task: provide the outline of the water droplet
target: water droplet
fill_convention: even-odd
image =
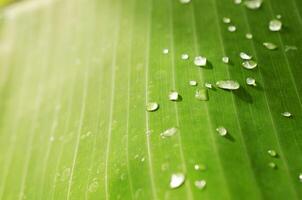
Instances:
[[[223,17],[222,21],[224,21],[222,22],[228,24],[231,23],[231,19],[227,17]]]
[[[191,0],[179,0],[181,4],[187,4],[191,2]]]
[[[274,150],[269,150],[267,151],[270,156],[272,157],[276,157],[277,156],[277,152]]]
[[[236,90],[240,88],[240,86],[238,82],[233,80],[219,80],[221,81],[217,81],[216,84],[219,88],[229,90]]]
[[[53,137],[55,136],[51,136],[49,140],[52,142],[53,142],[55,138]]]
[[[172,174],[170,181],[170,187],[171,189],[175,189],[179,187],[184,184],[185,180],[185,175],[182,173],[174,173],[176,174]]]
[[[196,180],[194,183],[194,184],[196,187],[196,188],[200,189],[204,189],[206,186],[206,181],[204,180]]]
[[[230,57],[224,56],[222,59],[222,61],[226,64],[228,64],[230,59],[228,58]]]
[[[297,46],[285,45],[285,52],[292,50],[296,50],[299,48],[295,47]]]
[[[245,37],[248,39],[252,39],[253,37],[254,36],[250,33],[246,33]]]
[[[274,32],[279,31],[282,29],[282,23],[281,21],[277,19],[274,19],[270,21],[269,24],[269,30]]]
[[[149,102],[146,107],[146,108],[148,112],[152,112],[158,110],[159,106],[159,104],[155,102]]]
[[[244,3],[247,8],[252,10],[256,10],[260,8],[262,4],[263,1],[261,0],[246,0]]]
[[[298,177],[299,181],[302,182],[302,173],[300,173]]]
[[[208,90],[205,88],[200,89],[196,90],[195,94],[195,98],[198,100],[203,101],[207,101],[208,99]]]
[[[178,130],[177,128],[173,127],[174,128],[170,128],[166,130],[159,135],[163,138],[165,138],[170,137],[176,134]]]
[[[277,19],[281,19],[282,17],[283,16],[279,14],[277,15],[276,16]]]
[[[286,111],[286,112],[281,113],[281,115],[288,118],[292,117],[292,114],[290,112]]]
[[[206,166],[202,164],[195,164],[194,167],[195,170],[198,171],[205,171],[206,170]]]
[[[247,69],[253,69],[257,67],[257,62],[256,62],[252,60],[246,60],[248,61],[244,61],[242,64],[243,67]]]
[[[234,3],[237,4],[237,5],[242,3],[242,0],[234,0]]]
[[[236,26],[232,25],[228,26],[228,31],[231,32],[235,32],[237,30]]]
[[[205,87],[210,89],[214,88],[213,87],[211,83],[205,83]]]
[[[178,101],[179,99],[179,93],[175,91],[171,91],[169,94],[169,100],[172,101]]]
[[[271,162],[268,164],[270,168],[274,169],[278,166],[273,162]]]
[[[252,86],[256,86],[256,80],[254,78],[248,77],[246,79],[246,84]]]
[[[141,160],[141,162],[144,162],[145,161],[145,157],[142,157]]]
[[[224,136],[227,135],[227,131],[226,128],[225,128],[221,126],[217,128],[216,129],[216,130],[220,136]]]
[[[239,54],[241,59],[246,60],[248,60],[252,59],[252,56],[246,53],[242,52],[239,53],[241,54]]]
[[[196,58],[195,56],[194,63],[196,66],[206,66],[207,62],[207,58],[201,56],[197,56]]]
[[[198,83],[196,82],[198,81],[192,80],[190,82],[189,80],[189,85],[192,86],[197,86]]]
[[[187,54],[182,54],[181,57],[182,60],[186,60],[189,59],[189,55]]]
[[[265,42],[264,41],[263,46],[270,50],[274,50],[278,48],[276,44],[269,42]]]
[[[169,49],[165,48],[164,50],[163,48],[163,54],[168,54],[169,53]]]

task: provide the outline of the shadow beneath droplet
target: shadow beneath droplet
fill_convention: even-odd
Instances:
[[[206,66],[201,67],[204,69],[213,69],[213,66],[211,62],[209,61],[208,60]]]
[[[231,141],[231,142],[235,142],[235,139],[229,132],[226,136],[225,134],[225,138]]]
[[[234,94],[241,99],[246,102],[251,104],[252,102],[253,104],[253,100],[251,95],[247,92],[245,88],[242,87],[238,90],[233,91]]]
[[[179,95],[177,100],[175,100],[175,102],[179,102],[183,101],[183,97],[180,95]]]

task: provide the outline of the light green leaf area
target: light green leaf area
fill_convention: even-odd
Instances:
[[[177,0],[36,0],[19,2],[1,10],[0,46],[0,199],[8,200],[35,199],[96,199],[183,200],[187,199],[232,200],[284,199],[297,200],[302,199],[302,182],[298,179],[302,169],[302,16],[302,0],[264,0],[260,9],[250,11],[243,4],[237,5],[231,0],[192,0],[187,4],[182,4]],[[240,84],[240,89],[226,90],[218,88],[215,83],[222,80],[234,80]],[[243,67],[240,51],[252,56],[258,65],[250,70]],[[170,180],[173,174],[185,174],[185,182],[176,189],[170,188]],[[281,14],[282,28],[278,33],[269,30],[269,21]],[[204,83],[211,83],[213,88],[206,91],[208,101],[201,101],[195,98],[196,91],[205,89]],[[193,63],[196,56],[207,57],[207,65],[199,67]],[[146,105],[151,102],[158,103],[159,107],[151,112],[146,112]],[[278,48],[272,51],[263,46],[264,42],[276,44]],[[168,100],[171,90],[179,93],[178,100]],[[245,84],[248,77],[256,79],[256,86]],[[228,31],[228,25],[236,25],[236,32]],[[223,17],[230,17],[231,23],[227,24],[222,21]],[[196,187],[196,183],[207,184],[203,189]],[[229,64],[222,61],[224,56],[229,56]],[[252,33],[253,39],[246,39],[246,33]],[[189,54],[189,59],[182,59],[182,54]],[[198,86],[188,84],[193,80],[197,81]],[[276,155],[269,154],[268,150],[275,151]],[[198,164],[203,170],[195,169]]]

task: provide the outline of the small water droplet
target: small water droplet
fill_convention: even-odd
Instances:
[[[232,25],[228,26],[228,31],[231,32],[235,32],[237,30],[236,26]]]
[[[221,81],[217,81],[216,84],[219,88],[229,90],[236,90],[240,88],[240,86],[238,82],[233,80],[219,80]]]
[[[179,0],[181,4],[187,4],[191,2],[191,0]]]
[[[159,106],[159,104],[155,102],[149,102],[146,107],[146,108],[148,112],[152,112],[158,110]]]
[[[181,57],[182,60],[186,60],[189,59],[189,55],[187,54],[182,54]]]
[[[234,3],[237,4],[237,5],[242,3],[242,0],[234,0]]]
[[[170,181],[170,188],[173,189],[179,188],[180,186],[184,184],[185,180],[185,175],[182,173],[174,173],[176,174],[172,174]]]
[[[169,100],[172,101],[178,101],[179,100],[179,96],[180,96],[178,92],[174,91],[171,91],[169,94]]]
[[[197,188],[201,190],[205,188],[206,186],[206,181],[204,180],[196,180],[194,183],[194,184],[196,187]]]
[[[246,60],[248,61],[244,61],[242,64],[243,67],[247,69],[253,69],[257,67],[257,62],[256,62],[252,60]]]
[[[216,130],[220,136],[224,136],[228,134],[227,133],[226,127],[225,129],[223,126],[219,126],[221,127],[216,128]]]
[[[207,83],[206,81],[205,86],[206,88],[210,89],[214,88],[213,87],[211,83]]]
[[[228,58],[230,57],[224,56],[222,59],[222,61],[226,64],[228,64],[230,59]]]
[[[277,152],[274,150],[269,150],[267,151],[270,156],[272,157],[276,157],[277,156]]]
[[[246,79],[246,84],[252,86],[256,86],[256,80],[254,78],[248,77]]]
[[[283,16],[279,14],[277,15],[276,16],[277,19],[281,19],[282,17]]]
[[[246,33],[245,37],[248,39],[252,39],[253,37],[254,36],[250,33]]]
[[[55,138],[53,137],[55,136],[51,136],[49,140],[52,142],[53,142]]]
[[[302,173],[300,173],[298,177],[299,181],[302,182]]]
[[[249,60],[252,59],[252,56],[244,52],[240,52],[240,54],[239,54],[241,59],[245,60]]]
[[[263,2],[262,0],[246,0],[244,3],[247,8],[252,10],[256,10],[260,8]]]
[[[269,24],[269,30],[274,32],[279,31],[282,29],[282,23],[281,21],[277,19],[274,19],[270,21]]]
[[[275,169],[276,169],[277,165],[273,162],[271,162],[268,164],[270,168]]]
[[[207,58],[206,57],[198,56],[196,58],[195,56],[194,63],[196,66],[206,66],[207,62]]]
[[[197,86],[198,82],[197,84],[197,81],[193,80],[190,80],[189,83],[190,86]]]
[[[163,48],[163,54],[168,54],[169,53],[169,49],[165,48],[164,50]]]
[[[194,167],[195,170],[198,171],[205,171],[206,170],[206,166],[202,164],[195,164]]]
[[[195,98],[198,100],[203,101],[207,101],[208,99],[208,90],[205,88],[200,89],[196,90],[195,94]]]
[[[274,50],[278,48],[279,47],[275,44],[270,42],[265,42],[264,41],[263,46],[270,50]]]
[[[231,19],[227,17],[223,17],[222,22],[223,20],[223,23],[227,24],[231,23]]]
[[[178,130],[177,128],[173,127],[171,128],[170,128],[166,130],[159,135],[163,138],[165,138],[170,137],[176,134]]]
[[[290,112],[286,111],[286,112],[281,113],[281,115],[288,118],[292,117],[292,114]]]
[[[141,162],[144,162],[145,161],[145,157],[142,157],[141,160]]]

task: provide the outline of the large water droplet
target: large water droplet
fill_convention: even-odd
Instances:
[[[242,64],[243,67],[247,69],[253,69],[257,67],[257,62],[256,62],[252,60],[246,60],[248,61],[244,61]]]
[[[263,46],[270,50],[274,50],[278,48],[279,47],[275,44],[270,42],[265,42],[264,41]]]
[[[281,115],[288,118],[292,117],[292,114],[290,112],[286,111],[282,113],[281,114]]]
[[[206,57],[198,56],[196,58],[195,56],[194,63],[196,66],[206,66],[207,62],[207,58]]]
[[[245,60],[249,60],[252,59],[252,56],[244,52],[240,52],[240,54],[239,54],[241,59]]]
[[[166,130],[159,135],[163,138],[165,138],[170,137],[176,134],[178,130],[177,128],[173,127],[174,128],[170,128]]]
[[[198,82],[197,84],[197,81],[193,80],[190,80],[189,83],[190,86],[197,86]]]
[[[195,98],[198,100],[203,101],[207,101],[208,99],[208,90],[205,88],[200,89],[196,90],[195,94]]]
[[[158,110],[159,106],[159,104],[155,102],[150,102],[146,105],[146,109],[148,112],[152,112]]]
[[[199,189],[204,189],[206,186],[206,181],[204,180],[196,180],[194,183],[195,187]]]
[[[282,29],[282,23],[281,21],[277,19],[274,19],[270,21],[269,24],[269,30],[274,32],[279,31]]]
[[[219,88],[229,90],[236,90],[240,88],[240,84],[236,81],[232,80],[219,80],[221,81],[217,81],[216,84]]]
[[[244,3],[247,8],[252,10],[256,10],[260,8],[262,4],[263,1],[261,0],[246,0],[245,3]]]
[[[228,31],[231,32],[235,32],[237,30],[236,26],[232,25],[228,26]]]
[[[274,150],[269,150],[267,151],[270,156],[272,157],[276,157],[277,156],[277,152]]]
[[[170,181],[170,187],[171,189],[175,189],[179,187],[184,184],[185,180],[185,175],[182,173],[174,173],[176,174],[172,174]]]
[[[224,136],[228,134],[227,133],[226,127],[225,129],[223,126],[219,126],[221,127],[216,128],[216,130],[220,136]]]
[[[169,100],[172,101],[178,101],[179,99],[179,93],[175,91],[171,91],[169,94]]]
[[[254,78],[248,77],[246,79],[246,84],[252,86],[256,86],[256,80]]]

